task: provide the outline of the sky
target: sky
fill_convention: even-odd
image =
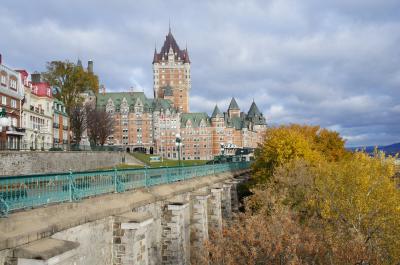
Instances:
[[[400,141],[400,1],[396,0],[260,0],[169,1],[155,0],[112,0],[2,0],[0,7],[0,52],[3,56],[3,63],[11,67],[31,71],[45,71],[46,63],[53,60],[87,61],[93,59],[95,72],[108,91],[144,91],[148,97],[152,97],[152,61],[155,45],[159,51],[165,39],[170,21],[173,35],[182,49],[187,45],[191,61],[192,88],[190,92],[191,111],[204,111],[210,114],[217,103],[222,111],[227,109],[231,97],[235,97],[242,110],[247,112],[253,98],[271,126],[292,123],[317,125],[340,132],[350,146],[383,145]]]

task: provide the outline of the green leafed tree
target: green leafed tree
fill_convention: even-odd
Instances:
[[[82,99],[80,96],[81,93],[87,90],[91,90],[97,95],[99,87],[99,82],[98,77],[94,74],[90,72],[86,71],[80,66],[68,61],[53,61],[47,63],[47,71],[42,74],[46,82],[48,82],[57,91],[55,96],[65,104],[67,112],[71,114],[72,109],[82,103]]]

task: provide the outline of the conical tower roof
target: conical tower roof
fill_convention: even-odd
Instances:
[[[82,62],[78,57],[77,65],[78,67],[82,67],[83,68]]]
[[[253,100],[253,103],[252,103],[250,108],[248,112],[248,116],[251,117],[260,116],[261,114],[261,113],[258,108],[255,102]]]
[[[222,113],[219,109],[217,105],[216,104],[213,112],[211,118],[216,118],[218,114],[219,115],[222,116]]]
[[[190,63],[189,54],[187,48],[182,50],[180,48],[173,35],[171,31],[171,28],[169,26],[169,31],[167,35],[166,36],[163,46],[161,48],[160,53],[155,52],[153,58],[153,63],[159,63],[161,59],[162,60],[166,60],[169,52],[172,50],[175,60],[181,60],[185,63]]]
[[[153,62],[153,64],[159,60],[158,57],[157,50],[155,47],[154,53],[153,60],[152,64]]]
[[[232,97],[232,99],[228,108],[228,110],[238,110],[240,109],[234,97]]]

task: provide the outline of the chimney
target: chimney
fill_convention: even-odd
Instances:
[[[2,54],[0,54],[0,64],[2,64]]]
[[[88,61],[88,65],[87,69],[89,73],[93,73],[93,61],[91,60]]]
[[[41,81],[41,74],[36,71],[32,74],[31,73],[31,77],[32,83],[40,83]]]

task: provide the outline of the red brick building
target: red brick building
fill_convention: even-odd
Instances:
[[[191,88],[190,63],[187,47],[184,51],[180,49],[170,30],[159,53],[155,50],[153,60],[153,73],[154,99],[148,98],[141,92],[100,93],[97,97],[97,107],[105,109],[114,115],[115,121],[113,133],[108,140],[108,144],[122,146],[126,151],[141,150],[151,154],[155,153],[167,159],[178,159],[178,149],[176,145],[176,135],[180,135],[182,142],[180,150],[180,157],[185,160],[209,160],[221,154],[234,155],[242,149],[254,149],[262,141],[266,126],[266,121],[254,101],[248,112],[242,112],[233,97],[227,111],[222,113],[216,105],[211,117],[206,113],[189,113],[190,106],[189,101],[189,93]]]
[[[159,54],[155,48],[152,65],[153,63],[153,75],[154,97],[156,99],[166,99],[171,100],[174,108],[181,112],[185,113],[189,112],[189,93],[191,88],[190,63],[188,49],[181,50],[171,32],[170,28]]]

